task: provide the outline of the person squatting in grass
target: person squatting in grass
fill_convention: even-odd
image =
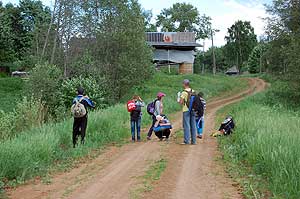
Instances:
[[[73,145],[74,149],[76,147],[79,135],[81,136],[81,144],[84,144],[85,140],[86,130],[88,122],[88,113],[87,109],[88,107],[93,108],[95,108],[94,102],[86,95],[84,97],[84,89],[82,88],[78,88],[77,92],[77,96],[74,98],[72,107],[72,111],[74,119],[73,128]]]
[[[182,105],[183,119],[184,138],[184,142],[181,144],[190,144],[190,140],[191,142],[191,144],[195,145],[196,143],[196,123],[195,112],[192,108],[192,110],[189,110],[189,102],[191,97],[191,93],[195,92],[194,91],[190,86],[190,81],[187,79],[186,78],[183,82],[183,88],[184,88],[183,92],[180,93],[179,91],[178,96],[178,102]]]
[[[157,95],[157,97],[154,102],[155,108],[154,112],[152,116],[152,124],[148,132],[147,136],[147,140],[151,140],[151,138],[153,131],[154,126],[157,120],[156,121],[156,116],[164,114],[163,113],[163,97],[167,96],[164,93],[160,92]]]
[[[204,98],[203,97],[204,95],[201,91],[200,93],[199,91],[198,96],[200,99],[202,103],[203,107],[203,116],[201,116],[198,114],[196,114],[196,119],[197,133],[198,133],[197,137],[200,139],[202,139],[203,135],[204,127],[204,115],[206,107],[206,102]]]
[[[132,142],[136,142],[135,131],[137,132],[137,141],[140,142],[141,140],[140,131],[141,133],[141,127],[142,111],[142,107],[146,106],[145,105],[143,101],[140,96],[136,95],[134,95],[132,99],[133,102],[134,100],[135,105],[135,109],[131,112],[130,113],[130,122],[131,126]]]

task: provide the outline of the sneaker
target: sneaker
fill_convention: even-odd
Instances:
[[[151,140],[151,137],[147,136],[147,140]]]
[[[188,145],[188,143],[182,142],[184,143],[180,143],[180,145]]]
[[[135,143],[135,140],[131,140],[132,143]]]
[[[198,135],[197,138],[202,139],[202,135]]]

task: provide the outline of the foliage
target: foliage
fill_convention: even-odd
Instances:
[[[157,28],[156,25],[151,22],[152,18],[153,18],[153,14],[151,10],[143,10],[142,13],[145,19],[145,26],[146,32],[157,32]]]
[[[44,36],[40,32],[43,28],[48,22],[50,17],[50,9],[44,6],[41,1],[29,0],[21,0],[17,6],[15,6],[12,4],[6,4],[5,7],[0,6],[0,13],[1,17],[0,24],[0,46],[5,47],[0,49],[0,62],[11,62],[26,59],[27,56],[32,55],[38,50],[38,45],[39,40]]]
[[[0,180],[7,179],[9,180],[18,179],[24,180],[39,175],[47,174],[49,167],[58,164],[66,164],[93,151],[113,142],[123,142],[124,139],[130,137],[129,120],[129,115],[123,103],[101,110],[90,113],[87,134],[86,144],[73,150],[71,140],[72,123],[71,119],[58,123],[51,123],[45,124],[39,127],[27,130],[10,139],[0,140]],[[245,82],[239,79],[233,79],[221,76],[205,76],[191,75],[181,76],[177,75],[173,76],[158,74],[155,78],[128,92],[128,97],[123,98],[126,102],[134,92],[138,94],[147,102],[150,102],[155,96],[158,91],[162,91],[166,93],[165,104],[166,113],[169,114],[179,110],[180,107],[176,101],[176,93],[182,89],[181,86],[182,79],[187,78],[191,79],[193,88],[204,91],[206,97],[210,98],[219,94],[224,91],[231,92],[241,89],[245,86]],[[143,122],[143,128],[151,123],[151,118],[144,115]]]
[[[28,95],[32,95],[34,98],[39,99],[43,102],[48,109],[51,116],[59,116],[63,110],[62,109],[62,100],[61,102],[62,96],[60,90],[62,79],[62,73],[60,69],[53,65],[47,64],[49,63],[45,63],[43,64],[39,64],[34,67],[30,73],[30,77],[28,83],[28,91],[29,89]]]
[[[284,0],[274,0],[272,4],[267,7],[267,11],[269,15],[267,19],[267,31],[269,42],[269,46],[268,50],[266,54],[268,62],[269,62],[267,70],[270,73],[274,75],[280,75],[285,81],[289,82],[291,88],[297,93],[300,91],[300,56],[299,52],[300,48],[300,23],[299,19],[300,13],[300,3],[296,1]]]
[[[266,60],[265,55],[267,48],[266,44],[262,43],[261,43],[254,47],[253,49],[250,55],[249,54],[248,63],[248,71],[251,73],[257,73],[262,72],[263,68],[266,64]]]
[[[111,99],[108,101],[115,101],[121,98],[132,86],[137,85],[151,77],[153,73],[152,61],[152,52],[146,43],[145,38],[144,16],[141,13],[141,8],[137,1],[133,0],[127,1],[118,1],[117,0],[108,2],[105,8],[105,15],[103,20],[101,23],[101,31],[97,35],[97,49],[95,49],[95,58],[108,82],[107,87],[108,93]],[[112,31],[111,27],[114,27]]]
[[[188,3],[176,3],[170,8],[164,8],[161,12],[157,17],[156,25],[157,27],[161,28],[162,31],[169,32],[184,32],[188,31],[197,33],[196,34],[196,39],[198,39],[203,38],[201,39],[207,38],[210,33],[210,18],[204,15],[205,16],[200,16],[198,9],[192,5]]]
[[[236,64],[236,65],[241,72],[242,65],[247,61],[252,50],[257,44],[257,40],[256,36],[254,32],[254,28],[252,27],[250,22],[246,21],[240,21],[240,20],[236,22],[229,28],[228,29],[228,33],[226,37],[225,38],[227,42],[226,47],[226,56],[233,62],[230,64]]]
[[[0,140],[1,140],[14,137],[16,135],[21,132],[29,129],[33,127],[39,126],[43,124],[45,117],[45,115],[47,111],[44,105],[39,100],[32,98],[27,99],[29,98],[24,97],[23,100],[17,103],[15,108],[13,111],[9,112],[0,111]]]
[[[245,167],[251,166],[257,175],[265,177],[268,182],[269,187],[275,198],[299,198],[299,163],[298,158],[300,154],[299,147],[300,142],[298,133],[300,117],[299,108],[291,112],[283,107],[290,104],[283,105],[279,98],[273,99],[274,95],[272,95],[273,90],[277,90],[278,86],[269,91],[247,99],[237,106],[231,107],[230,114],[234,116],[237,126],[235,133],[228,139],[222,139],[222,148],[231,161],[243,163]]]
[[[194,66],[195,70],[193,70],[197,73],[201,73],[202,71],[203,63],[204,65],[204,72],[207,72],[212,73],[213,69],[213,63],[212,56],[213,58],[212,52],[212,48],[208,48],[210,49],[204,53],[199,51],[197,53]],[[217,72],[223,72],[228,68],[230,67],[228,59],[225,55],[225,47],[223,46],[221,47],[215,47],[216,64],[217,68]]]
[[[99,83],[102,81],[98,80],[98,82],[92,77],[82,78],[84,77],[78,76],[80,77],[75,77],[71,79],[66,80],[63,82],[60,90],[62,94],[62,100],[65,107],[71,107],[72,103],[73,100],[76,95],[77,91],[77,88],[81,87],[84,88],[86,94],[94,101],[97,108],[103,108],[105,104],[103,102],[105,94],[105,89],[100,86],[105,84],[103,83]]]

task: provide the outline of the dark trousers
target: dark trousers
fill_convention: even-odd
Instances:
[[[152,118],[153,122],[152,120],[152,124],[148,132],[147,136],[150,137],[152,136],[154,126],[156,122],[156,116],[153,115]]]
[[[79,134],[81,137],[81,143],[84,144],[85,134],[86,134],[87,122],[87,116],[85,116],[81,118],[74,118],[73,129],[73,147],[75,147],[77,143],[78,139]]]
[[[170,135],[171,132],[170,129],[166,129],[161,131],[155,132],[155,134],[159,139],[163,139],[163,137],[167,137],[165,138],[168,139]]]

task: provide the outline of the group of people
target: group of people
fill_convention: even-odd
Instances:
[[[182,108],[183,116],[184,140],[182,144],[196,144],[196,138],[202,139],[203,135],[204,121],[204,111],[206,107],[206,103],[201,92],[197,94],[190,86],[190,81],[186,79],[183,82],[183,91],[178,93],[178,97],[177,101],[181,104]],[[152,120],[152,124],[147,134],[147,140],[151,140],[152,135],[154,130],[156,136],[161,140],[166,139],[168,142],[172,127],[172,126],[166,115],[164,113],[163,99],[166,95],[162,92],[159,92],[156,99],[147,106],[147,111],[151,116]],[[135,95],[127,104],[130,108],[127,107],[130,114],[131,128],[132,140],[133,142],[141,140],[140,131],[142,113],[141,111],[145,104],[139,96]],[[151,107],[148,106],[153,106],[153,110],[151,111]],[[198,102],[198,105],[194,105]],[[135,107],[132,110],[131,107]],[[196,107],[200,107],[200,109]]]
[[[177,102],[182,106],[183,118],[184,139],[182,144],[196,144],[197,137],[201,140],[203,136],[204,120],[204,111],[206,107],[206,103],[203,97],[203,93],[196,93],[190,86],[190,81],[186,78],[183,82],[183,91],[178,93],[178,97]],[[164,140],[168,141],[171,133],[172,126],[164,111],[163,98],[167,95],[162,92],[158,92],[155,100],[147,105],[147,112],[151,115],[152,123],[147,134],[147,140],[151,140],[153,131],[160,141]],[[73,129],[73,147],[75,148],[77,144],[79,135],[81,138],[81,143],[84,144],[88,117],[88,108],[95,108],[93,101],[85,94],[83,88],[79,88],[77,91],[77,96],[74,98],[71,110],[74,118]],[[142,111],[142,107],[145,107],[145,103],[140,96],[134,95],[132,99],[127,104],[127,108],[130,113],[130,119],[132,142],[141,142],[141,129]]]

